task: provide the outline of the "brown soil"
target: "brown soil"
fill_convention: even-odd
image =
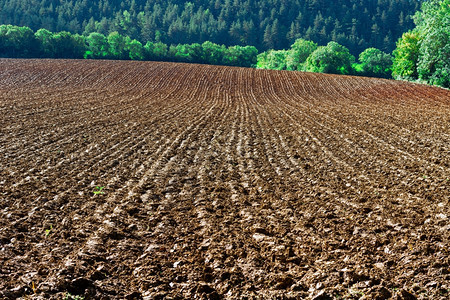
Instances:
[[[449,242],[450,230],[450,92],[443,89],[398,81],[294,72],[284,72],[200,65],[142,62],[39,60],[0,60],[0,299],[58,299],[80,295],[88,299],[236,299],[248,298],[279,299],[448,299],[450,286]]]

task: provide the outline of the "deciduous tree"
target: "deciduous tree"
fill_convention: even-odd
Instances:
[[[419,44],[419,58],[417,66],[417,71],[419,79],[424,80],[432,84],[440,85],[446,87],[450,87],[450,0],[433,0],[425,2],[422,6],[422,12],[419,12],[416,16],[417,29],[421,34]]]
[[[349,50],[345,47],[335,42],[329,42],[326,46],[322,46],[317,48],[307,59],[305,65],[305,70],[311,72],[329,73],[336,74],[349,74],[353,73],[352,64],[355,60],[354,56],[350,54]]]
[[[378,49],[374,48],[368,48],[359,55],[359,60],[360,64],[359,64],[361,75],[376,77],[388,78],[391,76],[392,62],[392,56]]]
[[[316,50],[318,46],[316,43],[302,39],[298,39],[292,44],[286,59],[286,66],[288,70],[302,70],[304,63],[310,54]]]
[[[107,38],[102,34],[96,32],[92,32],[86,39],[86,41],[88,45],[88,49],[83,57],[88,58],[107,58],[109,54],[109,46]]]
[[[405,33],[404,33],[397,43],[397,47],[393,53],[394,56],[392,73],[393,77],[399,79],[418,79],[417,66],[419,55],[419,44],[420,36],[417,31],[410,31]]]

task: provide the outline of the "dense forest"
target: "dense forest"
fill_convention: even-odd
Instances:
[[[193,0],[189,1],[177,0],[101,0],[97,1],[77,0],[68,1],[56,0],[0,0],[0,24],[9,24],[29,27],[35,31],[42,28],[52,31],[65,31],[87,35],[96,32],[106,35],[114,31],[143,43],[150,41],[177,44],[201,43],[207,41],[228,46],[233,45],[251,45],[262,51],[269,49],[286,49],[300,38],[313,41],[320,45],[325,45],[330,41],[334,41],[346,47],[355,56],[367,48],[374,47],[389,53],[394,50],[397,39],[405,32],[413,28],[414,24],[411,17],[420,7],[421,0],[289,0]]]
[[[329,73],[403,79],[423,82],[450,88],[450,0],[429,0],[421,2],[421,7],[411,18],[416,26],[400,35],[395,44],[395,48],[392,52],[383,47],[378,48],[371,46],[357,52],[333,39],[319,43],[313,39],[297,38],[292,43],[280,50],[274,47],[262,52],[252,45],[245,45],[245,41],[236,45],[230,46],[230,39],[221,44],[208,41],[200,43],[193,41],[183,43],[163,42],[167,37],[160,31],[155,31],[155,37],[141,42],[142,37],[135,35],[139,27],[124,27],[124,22],[119,22],[124,15],[132,16],[126,11],[119,13],[116,19],[118,26],[107,29],[98,27],[102,22],[89,22],[85,29],[92,23],[97,31],[85,30],[82,34],[65,31],[53,32],[45,28],[41,28],[35,31],[28,26],[0,25],[0,57],[23,58],[78,58],[152,60],[237,66],[271,69]]]

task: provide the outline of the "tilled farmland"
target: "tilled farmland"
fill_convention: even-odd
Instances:
[[[448,299],[450,291],[450,207],[450,92],[444,89],[403,82],[369,78],[172,63],[58,60],[4,60],[0,65],[0,299],[74,299],[78,296],[93,299]]]

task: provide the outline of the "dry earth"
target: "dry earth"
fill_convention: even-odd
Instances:
[[[76,294],[88,299],[399,299],[448,299],[450,287],[449,241],[450,231],[450,92],[443,89],[398,81],[294,72],[284,72],[213,66],[146,62],[39,60],[5,60],[0,60],[0,299],[75,299]]]

